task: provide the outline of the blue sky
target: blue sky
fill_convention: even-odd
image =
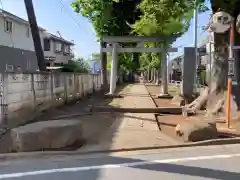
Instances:
[[[99,45],[96,38],[93,28],[90,22],[79,14],[76,14],[73,10],[70,5],[71,0],[33,0],[36,15],[38,23],[38,25],[46,29],[50,32],[54,34],[59,31],[64,38],[68,40],[74,40],[75,44],[74,50],[77,56],[86,57],[95,52],[99,52]],[[27,20],[26,10],[24,4],[24,0],[2,0],[3,9]],[[193,46],[193,22],[191,22],[191,26],[186,34],[180,38],[174,43],[173,47],[180,47],[179,52],[171,55],[172,56],[176,56],[181,54],[183,46]],[[198,30],[199,42],[205,34],[202,30],[202,26],[206,25],[209,19],[211,12],[207,12],[199,15],[199,21]]]

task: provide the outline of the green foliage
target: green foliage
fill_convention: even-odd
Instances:
[[[136,8],[137,4],[139,4],[141,0],[134,0],[132,1],[126,0],[76,0],[70,4],[74,9],[74,11],[89,19],[92,23],[96,33],[99,40],[101,40],[103,34],[112,35],[129,35],[132,30],[129,24],[133,24],[139,17],[140,13],[139,9],[137,12]],[[124,55],[120,55],[120,59],[118,64],[120,68],[125,70],[130,68],[130,64],[131,62],[128,56]],[[111,67],[111,61],[108,61],[107,69]]]
[[[92,23],[99,39],[100,40],[103,34],[112,35],[127,35],[131,34],[138,35],[156,35],[169,36],[174,37],[169,41],[163,43],[165,44],[149,43],[145,44],[146,47],[159,47],[163,45],[169,47],[174,41],[188,30],[195,6],[195,0],[131,0],[133,1],[125,0],[76,0],[71,5],[77,13],[81,14],[85,17],[89,19]],[[143,53],[139,58],[139,62],[142,70],[149,68],[156,68],[160,67],[161,61],[161,53]],[[119,57],[118,67],[125,71],[133,70],[140,67],[133,63],[138,61],[132,61],[130,54],[121,54]],[[204,0],[197,0],[197,4],[200,12],[208,10],[204,4]],[[108,63],[108,68],[112,65],[110,60]]]
[[[89,73],[90,71],[90,67],[88,62],[82,58],[79,58],[71,61],[67,64],[63,65],[62,72],[67,72],[82,73]]]
[[[128,72],[134,70],[132,69],[137,69],[140,67],[138,66],[132,62],[132,55],[128,53],[121,53],[123,54],[119,54],[118,57],[118,69],[124,72]],[[112,55],[108,54],[109,56],[107,66],[107,68],[110,72],[111,66],[111,56]]]
[[[114,35],[128,35],[131,30],[128,23],[134,23],[135,20],[138,16],[138,12],[135,11],[136,4],[141,1],[139,0],[130,1],[126,0],[119,0],[121,1],[115,0],[75,0],[75,1],[71,3],[71,5],[74,9],[75,12],[79,13],[83,16],[87,18],[91,21],[99,39],[101,39],[101,38],[103,34]]]
[[[146,36],[155,35],[160,36],[170,37],[172,38],[168,41],[161,44],[151,43],[146,45],[149,47],[160,47],[165,46],[169,47],[176,39],[184,34],[188,30],[190,23],[191,19],[192,19],[195,6],[195,0],[143,0],[138,7],[141,11],[143,15],[141,16],[140,20],[135,22],[132,26],[133,32],[142,35],[148,35]],[[143,54],[141,60],[141,66],[148,66],[141,69],[152,68],[159,68],[161,63],[161,53],[152,53],[151,56],[146,56],[146,54]],[[198,0],[197,3],[200,12],[203,12],[209,9],[204,5],[204,0]],[[145,59],[148,62],[144,62]]]

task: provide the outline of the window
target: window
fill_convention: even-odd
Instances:
[[[50,40],[48,39],[44,39],[44,51],[50,51]]]
[[[64,53],[70,53],[70,46],[68,45],[64,45]]]
[[[6,63],[5,70],[7,72],[12,72],[14,69],[13,65],[7,64]]]
[[[12,22],[8,20],[5,20],[4,22],[4,26],[5,32],[12,33],[12,28],[13,30],[12,26]]]
[[[27,27],[26,31],[27,37],[30,37],[30,27]]]
[[[62,50],[62,44],[60,43],[56,43],[56,50],[57,52],[61,52]]]

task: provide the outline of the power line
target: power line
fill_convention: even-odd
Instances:
[[[62,9],[64,9],[67,14],[69,15],[79,28],[83,29],[79,22],[76,20],[77,19],[73,17],[71,13],[69,13],[69,12],[65,5],[62,1],[63,0],[59,0],[60,5],[61,3]],[[86,36],[88,34],[84,31],[83,31]]]

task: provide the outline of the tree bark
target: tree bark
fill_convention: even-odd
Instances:
[[[107,91],[108,90],[108,86],[107,73],[107,54],[105,52],[101,52],[101,75],[102,87],[104,91]],[[106,43],[105,42],[101,42],[101,47],[104,48],[106,47]]]
[[[226,96],[225,96],[227,89],[228,67],[228,51],[226,47],[226,44],[230,44],[228,43],[229,31],[228,33],[222,34],[215,34],[215,45],[214,49],[215,49],[214,55],[212,61],[212,67],[211,74],[208,70],[207,75],[208,79],[206,80],[208,85],[202,92],[198,98],[196,99],[191,103],[186,106],[186,109],[189,114],[196,114],[198,110],[199,110],[203,107],[207,108],[206,109],[206,115],[209,116],[216,115],[220,113],[218,112],[224,112],[225,108]],[[231,108],[232,111],[235,106],[236,108],[236,102],[235,101],[231,103],[232,109]],[[211,57],[209,56],[208,60]]]

